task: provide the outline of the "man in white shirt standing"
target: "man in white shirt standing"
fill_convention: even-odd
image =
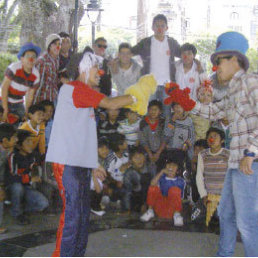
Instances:
[[[175,63],[176,69],[176,76],[175,74],[176,83],[180,85],[180,89],[183,89],[187,87],[191,89],[190,96],[192,99],[197,100],[196,91],[196,90],[205,79],[207,79],[207,75],[206,74],[202,69],[199,61],[195,61],[195,57],[197,53],[197,49],[196,48],[193,44],[185,43],[185,44],[181,46],[180,50],[181,54],[181,59],[179,60]]]
[[[180,46],[178,42],[174,39],[165,35],[168,29],[167,22],[167,18],[162,14],[158,14],[153,18],[152,29],[155,35],[143,39],[135,46],[132,49],[133,54],[141,56],[143,62],[142,75],[150,73],[154,74],[155,78],[159,85],[156,92],[150,100],[157,99],[163,102],[163,101],[167,96],[164,89],[165,82],[175,81],[175,56],[180,58]],[[170,114],[170,107],[163,105],[163,115],[166,116]]]

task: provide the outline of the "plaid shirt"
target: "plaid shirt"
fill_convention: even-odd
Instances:
[[[59,60],[59,56],[57,59],[53,59],[50,55],[49,53],[46,53],[38,59],[35,65],[38,70],[39,70],[40,74],[40,80],[39,87],[35,93],[34,104],[46,99],[51,101],[55,101],[56,98],[58,93],[58,85],[59,79],[58,81]]]
[[[230,132],[232,139],[230,146],[229,168],[239,168],[239,164],[244,155],[243,156],[244,149],[248,149],[250,152],[254,152],[258,159],[258,76],[253,74],[246,74],[243,70],[239,70],[233,77],[229,84],[227,94],[221,101],[208,105],[204,105],[197,102],[195,107],[192,111],[193,114],[200,115],[214,121],[225,117],[228,119]]]

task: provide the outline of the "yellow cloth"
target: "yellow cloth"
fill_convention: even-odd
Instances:
[[[208,195],[207,209],[206,216],[206,226],[208,226],[211,219],[213,215],[216,210],[221,197],[221,195],[209,194]]]
[[[195,141],[196,141],[200,139],[206,139],[206,134],[210,126],[210,122],[209,120],[199,116],[193,114],[189,114],[193,122],[194,127],[195,131]]]
[[[39,146],[38,147],[40,154],[45,154],[45,127],[44,123],[41,123],[38,129],[38,130],[33,129],[29,121],[26,122],[25,122],[18,128],[21,129],[26,130],[30,132],[31,132],[32,136],[33,146],[33,150],[35,150],[37,146]]]
[[[147,109],[150,96],[155,93],[157,87],[157,83],[153,75],[149,73],[149,75],[142,76],[138,81],[137,83],[131,86],[125,90],[125,94],[128,94],[136,97],[137,101],[137,102],[127,106],[124,107],[129,108],[133,111],[136,112],[140,115],[144,115],[147,113]]]

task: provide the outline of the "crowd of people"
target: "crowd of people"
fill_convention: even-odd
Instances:
[[[82,53],[72,55],[70,36],[64,32],[49,35],[46,40],[46,52],[40,55],[40,48],[32,43],[23,44],[18,54],[19,61],[11,64],[7,67],[1,88],[0,125],[0,234],[7,230],[1,226],[5,199],[11,200],[11,215],[19,225],[30,224],[28,213],[37,211],[49,213],[57,212],[63,201],[63,210],[58,231],[57,246],[54,255],[83,256],[87,242],[87,232],[81,232],[84,227],[88,227],[89,211],[101,217],[112,205],[120,215],[138,212],[140,221],[146,222],[155,217],[173,219],[174,226],[183,226],[182,203],[192,206],[192,222],[202,218],[208,227],[212,218],[219,218],[222,235],[218,255],[231,255],[238,227],[245,246],[246,255],[258,255],[255,243],[257,230],[250,229],[257,223],[257,211],[249,212],[257,203],[257,190],[254,183],[248,184],[252,175],[257,178],[257,169],[251,169],[252,162],[257,158],[258,148],[257,120],[258,82],[257,77],[243,78],[248,68],[248,59],[244,56],[249,44],[240,33],[220,37],[211,61],[218,67],[210,74],[206,73],[197,57],[197,48],[188,42],[180,46],[176,40],[165,35],[168,28],[166,16],[160,14],[154,17],[152,27],[154,35],[144,39],[133,47],[125,42],[119,45],[117,58],[108,61],[104,56],[109,42],[102,37],[96,39],[92,48],[86,47]],[[144,95],[134,94],[133,86],[145,83],[141,79],[151,73],[157,86],[154,94]],[[247,198],[254,200],[240,204],[244,197],[235,200],[235,183],[231,181],[235,174],[232,170],[242,171],[234,181],[244,185],[248,193]],[[87,208],[80,213],[81,230],[76,223],[67,225],[66,216],[72,217],[85,204]],[[224,61],[231,62],[227,77],[220,68]],[[74,247],[69,237],[72,229],[74,235],[81,234]],[[248,217],[254,224],[242,226],[242,220],[249,210]],[[238,215],[238,205],[246,205],[246,211]],[[146,104],[147,113],[139,111]],[[133,56],[141,57],[141,65]],[[236,72],[241,73],[238,78],[233,77]],[[91,87],[85,89],[83,82]],[[78,188],[76,180],[82,183]],[[238,89],[233,84],[240,84]],[[225,194],[221,199],[222,189]],[[242,178],[248,174],[249,179]],[[58,188],[61,198],[57,196]],[[82,191],[82,187],[90,191]]]

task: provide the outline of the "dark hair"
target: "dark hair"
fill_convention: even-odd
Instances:
[[[175,105],[179,105],[182,106],[180,104],[176,102],[172,102],[171,104],[171,108],[174,108]]]
[[[39,104],[43,106],[45,108],[47,106],[52,106],[54,110],[54,103],[52,101],[48,100],[44,100],[39,103]]]
[[[104,37],[100,37],[96,39],[95,38],[94,44],[96,44],[100,41],[108,42],[107,41]]]
[[[40,111],[45,112],[45,108],[40,104],[33,104],[35,105],[31,105],[28,110],[28,113],[33,114],[38,111]]]
[[[206,134],[206,139],[207,139],[210,133],[213,132],[214,132],[220,135],[221,140],[224,140],[225,139],[225,135],[224,131],[221,130],[221,129],[214,127],[210,127]]]
[[[109,147],[109,145],[107,137],[103,136],[99,138],[98,141],[98,148],[105,147],[103,146]]]
[[[180,48],[180,52],[182,55],[182,52],[187,51],[192,51],[193,55],[195,56],[197,52],[197,51],[196,47],[192,44],[188,43],[183,44]]]
[[[162,112],[162,102],[161,102],[158,100],[153,100],[151,101],[150,101],[148,105],[148,109],[152,107],[153,106],[157,106]]]
[[[6,123],[1,123],[0,126],[0,142],[2,142],[4,138],[7,138],[9,141],[11,137],[14,136],[14,135],[17,131],[13,125]]]
[[[145,157],[145,152],[143,148],[144,147],[138,146],[136,147],[132,147],[132,148],[129,153],[129,157],[130,161],[136,154],[143,154]]]
[[[69,79],[76,80],[78,78],[79,74],[79,70],[78,68],[81,61],[84,53],[76,53],[71,56],[69,61],[67,65],[66,64],[66,68],[67,74]]]
[[[68,38],[66,37],[70,38],[70,35],[68,33],[64,32],[60,32],[59,35],[61,38]]]
[[[166,16],[162,14],[160,14],[156,15],[153,19],[152,26],[154,26],[154,23],[159,20],[161,20],[165,22],[167,26],[167,20]]]
[[[130,50],[132,53],[132,48],[130,44],[125,42],[124,42],[120,44],[119,47],[119,51],[120,53],[121,49],[126,48]]]
[[[21,129],[19,129],[17,130],[17,134],[18,140],[17,145],[21,146],[22,144],[27,138],[32,136],[32,133],[29,131]]]
[[[83,53],[82,51],[83,55],[88,52],[92,53],[93,55],[94,53],[94,52],[92,48],[88,46],[86,46],[83,51]]]
[[[200,139],[198,140],[194,143],[194,147],[202,147],[206,149],[208,148],[207,140],[205,139]]]
[[[171,150],[162,152],[162,153],[160,156],[160,158],[157,163],[157,171],[159,172],[163,169],[165,168],[168,163],[174,163],[178,166],[178,170],[177,174],[180,175],[183,173],[185,166],[187,167],[188,158],[186,153],[184,151],[177,149],[173,149]]]
[[[125,135],[117,133],[116,133],[109,135],[109,147],[112,151],[116,152],[119,151],[119,146],[122,145],[125,141],[126,140]]]
[[[245,70],[246,70],[245,64],[243,59],[242,59],[238,57],[237,60],[240,67],[241,68]]]
[[[4,111],[3,107],[0,105],[0,113],[3,113]]]
[[[48,51],[49,51],[52,44],[57,43],[55,42],[60,41],[60,39],[56,39],[51,42],[50,43],[48,46],[47,52]]]

